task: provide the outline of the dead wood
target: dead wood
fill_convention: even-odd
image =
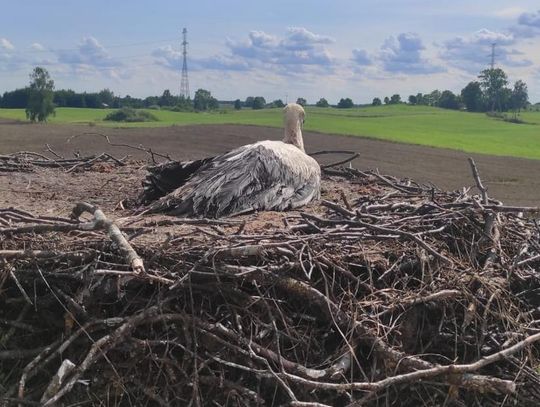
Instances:
[[[372,171],[333,167],[324,170],[326,177],[337,177],[339,188],[324,200],[272,222],[268,214],[243,215],[240,219],[185,219],[133,216],[115,220],[93,205],[82,202],[74,207],[72,219],[37,215],[14,208],[0,209],[0,324],[8,328],[0,332],[0,404],[51,405],[86,403],[95,406],[114,393],[118,405],[140,404],[263,405],[329,406],[334,405],[448,405],[495,406],[504,402],[525,406],[537,406],[540,400],[539,350],[540,230],[534,218],[539,209],[504,206],[489,197],[475,165],[472,172],[481,197],[470,195],[467,190],[451,193]],[[55,155],[49,158],[27,153],[20,156],[52,164],[65,159]],[[60,169],[84,169],[86,164],[64,161]],[[167,229],[167,238],[158,240],[162,227]],[[132,233],[129,240],[121,231]]]

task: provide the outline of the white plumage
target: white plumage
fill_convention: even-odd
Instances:
[[[320,168],[317,162],[305,153],[301,129],[305,115],[304,109],[298,104],[289,104],[284,109],[285,135],[283,141],[275,141],[267,140],[240,147],[226,154],[197,161],[168,163],[148,169],[150,173],[144,181],[145,190],[141,199],[144,204],[151,203],[145,212],[166,212],[177,215],[213,217],[228,216],[251,211],[270,210],[285,210],[300,207],[319,197],[320,193]]]

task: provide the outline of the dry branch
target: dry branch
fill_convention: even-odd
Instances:
[[[113,221],[94,205],[80,203],[74,208],[73,219],[42,217],[14,208],[0,209],[0,324],[8,328],[0,333],[0,359],[13,374],[0,380],[3,400],[24,405],[52,404],[98,403],[110,394],[142,404],[245,405],[404,405],[444,405],[450,395],[458,405],[512,405],[536,406],[540,400],[538,305],[540,254],[540,229],[532,217],[538,208],[509,207],[490,199],[471,196],[468,191],[448,192],[371,171],[360,171],[353,168],[329,168],[324,172],[338,178],[334,192],[319,203],[279,217],[268,227],[272,215],[246,215],[237,220],[184,219],[132,216]],[[76,366],[60,378],[62,362],[68,359]],[[120,230],[132,232],[129,242]]]

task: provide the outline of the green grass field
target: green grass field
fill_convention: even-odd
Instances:
[[[325,133],[361,136],[413,144],[447,148],[478,153],[540,159],[540,112],[526,112],[521,116],[528,124],[514,124],[491,118],[483,114],[469,113],[422,106],[394,105],[386,106],[348,109],[320,108],[308,108],[305,130]],[[92,109],[58,108],[56,116],[50,119],[50,123],[60,123],[83,124],[94,123],[99,126],[128,127],[149,127],[196,124],[245,124],[278,127],[282,125],[281,109],[229,111],[225,113],[181,113],[162,110],[150,110],[160,121],[139,123],[118,123],[102,121],[111,109]],[[24,109],[0,109],[0,117],[24,120]]]

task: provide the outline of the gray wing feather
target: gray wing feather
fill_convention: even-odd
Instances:
[[[217,157],[198,171],[187,183],[157,202],[149,210],[153,212],[164,210],[178,215],[191,216],[220,217],[248,211],[263,210],[283,210],[297,207],[305,204],[319,196],[320,177],[313,177],[306,179],[296,176],[285,166],[281,162],[280,158],[271,150],[259,145],[242,147],[222,156]]]

